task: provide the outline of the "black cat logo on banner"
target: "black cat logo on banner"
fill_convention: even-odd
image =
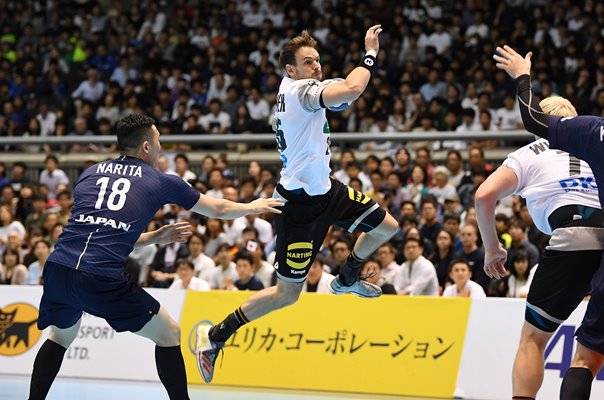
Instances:
[[[14,303],[4,306],[0,311],[0,356],[13,356],[21,354],[25,352],[36,344],[40,337],[42,332],[37,328],[36,323],[38,319],[38,309],[30,304],[22,303]]]

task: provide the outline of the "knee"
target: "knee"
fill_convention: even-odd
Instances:
[[[385,241],[393,237],[397,232],[399,228],[398,223],[395,218],[388,214],[387,213],[386,217],[380,226],[379,232],[383,237]]]
[[[281,308],[287,307],[292,305],[298,301],[300,294],[300,292],[286,291],[288,292],[278,292],[278,297],[277,299],[278,307]]]
[[[177,346],[180,345],[180,341],[181,331],[180,326],[174,322],[171,322],[166,328],[162,334],[157,338],[156,343],[157,345],[165,347]]]
[[[524,329],[522,333],[520,342],[520,346],[537,346],[544,349],[548,341],[552,334],[547,332],[539,331],[535,328],[530,328],[528,329]]]

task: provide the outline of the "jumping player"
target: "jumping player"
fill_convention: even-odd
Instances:
[[[604,182],[604,118],[593,116],[566,117],[562,118],[545,114],[535,100],[531,85],[530,73],[532,52],[523,57],[509,46],[496,48],[497,53],[493,57],[497,63],[497,67],[506,71],[516,82],[521,114],[526,130],[548,140],[551,148],[563,150],[587,162],[593,171],[595,180],[582,180],[580,186],[588,188],[597,188],[596,182]],[[561,400],[589,400],[592,381],[604,363],[604,314],[602,308],[604,301],[604,275],[603,260],[593,278],[591,286],[591,295],[582,324],[576,333],[578,343],[575,356],[563,380],[560,396]],[[604,191],[598,189],[600,205],[604,205]],[[498,264],[494,266],[496,274],[503,273],[502,266]]]
[[[72,216],[47,261],[43,272],[44,292],[41,300],[38,327],[41,331],[51,325],[50,337],[41,347],[35,359],[30,387],[30,400],[36,400],[45,398],[60,368],[66,350],[74,340],[80,327],[82,311],[105,319],[117,332],[130,331],[155,342],[155,356],[158,374],[171,399],[188,399],[186,373],[180,347],[180,328],[163,307],[150,295],[127,278],[121,266],[135,246],[184,240],[192,234],[187,223],[162,228],[154,232],[143,233],[158,208],[167,203],[175,203],[194,212],[218,218],[232,219],[245,215],[269,212],[280,213],[273,207],[282,205],[277,199],[261,199],[245,204],[211,198],[201,194],[178,177],[162,173],[153,168],[161,151],[160,134],[151,118],[133,113],[116,123],[118,148],[122,155],[116,159],[94,165],[81,174],[74,188],[74,202]]]
[[[209,383],[212,379],[217,355],[231,335],[241,326],[266,314],[296,302],[302,290],[304,281],[330,226],[334,224],[344,227],[350,232],[357,230],[362,231],[340,275],[331,282],[330,291],[336,294],[352,293],[361,297],[377,297],[381,295],[381,288],[363,280],[358,276],[364,259],[371,255],[379,246],[393,236],[398,228],[397,221],[371,199],[338,181],[330,179],[330,138],[325,109],[340,110],[360,96],[369,82],[379,48],[380,25],[375,25],[366,31],[365,42],[366,53],[359,65],[343,80],[322,80],[320,59],[315,40],[305,31],[285,44],[280,53],[280,63],[288,75],[282,80],[277,98],[274,128],[283,166],[280,181],[273,196],[284,200],[283,213],[275,218],[277,235],[275,268],[278,278],[277,285],[258,292],[220,323],[213,327],[201,325],[198,330],[197,360],[199,369],[205,382]]]
[[[543,381],[545,346],[560,324],[565,321],[589,291],[591,279],[599,266],[602,255],[604,232],[603,224],[604,218],[598,199],[597,187],[584,187],[576,182],[593,181],[593,174],[587,163],[559,150],[550,150],[548,140],[540,139],[521,148],[510,154],[503,163],[478,189],[475,197],[478,222],[485,249],[485,272],[490,277],[501,278],[495,266],[506,260],[506,251],[499,242],[495,226],[495,207],[498,200],[514,193],[526,198],[529,213],[539,229],[552,237],[542,256],[530,288],[526,305],[525,319],[512,373],[513,399],[534,399]],[[555,96],[540,101],[540,107],[546,114],[564,117],[577,116],[576,110],[568,100]]]

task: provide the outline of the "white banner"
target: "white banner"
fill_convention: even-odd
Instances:
[[[155,364],[154,343],[148,339],[140,337],[129,332],[117,333],[102,319],[84,313],[80,330],[77,337],[66,353],[59,376],[150,381],[158,381]],[[39,303],[42,293],[42,287],[2,286],[0,292],[0,373],[19,374],[30,375],[35,355],[48,336],[49,328],[40,334],[35,325]],[[155,297],[176,321],[180,320],[185,291],[170,291],[163,289],[149,289],[149,293]]]
[[[473,300],[464,346],[456,393],[461,398],[492,400],[506,400],[512,398],[512,368],[524,319],[525,301],[518,299],[491,299]],[[570,366],[576,343],[573,336],[576,329],[580,324],[588,304],[584,301],[556,332],[546,347],[545,371],[543,384],[538,395],[537,400],[549,400],[558,398],[561,383],[565,372]],[[604,375],[602,371],[593,384],[591,398],[604,398]]]

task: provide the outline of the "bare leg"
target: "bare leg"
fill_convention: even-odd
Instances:
[[[584,346],[580,343],[577,343],[577,347],[576,352],[571,364],[571,367],[581,368],[585,368],[589,369],[595,378],[604,364],[604,355],[603,355]]]
[[[181,400],[188,399],[187,382],[185,366],[180,346],[180,327],[170,316],[164,307],[160,307],[158,314],[154,315],[150,321],[140,330],[134,333],[150,339],[156,343],[155,352],[155,358],[158,375],[167,392],[171,400]]]
[[[37,353],[34,363],[30,387],[29,400],[36,400],[45,398],[61,367],[65,352],[77,335],[81,322],[81,317],[74,325],[68,328],[62,329],[52,325],[49,337]]]
[[[526,397],[535,398],[543,380],[544,370],[544,352],[547,342],[552,335],[552,333],[542,331],[525,321],[522,329],[520,343],[516,355],[513,367],[513,395]]]
[[[361,233],[355,244],[353,251],[358,258],[363,259],[368,257],[384,243],[390,239],[396,233],[398,226],[396,219],[387,213],[385,218],[379,226],[367,233]]]
[[[246,317],[251,321],[259,318],[271,312],[293,304],[297,301],[302,290],[303,283],[293,283],[284,281],[279,279],[276,286],[270,287],[257,292],[248,299],[241,307]]]

